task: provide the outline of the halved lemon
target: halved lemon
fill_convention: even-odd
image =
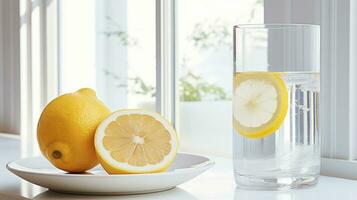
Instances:
[[[135,173],[145,173],[160,172],[164,171],[168,168],[175,158],[178,146],[178,137],[176,132],[169,122],[157,113],[145,110],[135,109],[129,109],[125,110],[120,110],[113,113],[98,126],[95,137],[95,146],[98,157],[103,168],[110,174]]]
[[[249,138],[261,138],[269,135],[275,132],[282,124],[286,115],[288,108],[288,92],[280,73],[276,72],[245,72],[235,74],[234,82],[233,123],[235,130],[242,135]]]

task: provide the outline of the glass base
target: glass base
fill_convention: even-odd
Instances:
[[[249,176],[235,173],[235,180],[238,188],[252,190],[281,190],[296,189],[310,187],[316,185],[318,181],[318,175],[304,176],[300,176],[278,177],[263,177]]]

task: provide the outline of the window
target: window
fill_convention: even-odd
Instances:
[[[232,80],[233,66],[232,62],[233,58],[232,47],[233,42],[232,31],[233,25],[245,23],[263,23],[263,1],[257,0],[226,0],[222,1],[210,0],[181,0],[177,2],[177,34],[176,38],[177,50],[177,61],[176,65],[178,73],[177,80],[179,91],[179,102],[177,110],[178,116],[178,128],[181,135],[181,145],[183,149],[193,152],[207,153],[215,155],[227,156],[231,156],[231,139],[232,135],[231,106]]]
[[[70,92],[82,87],[89,87],[96,88],[98,95],[111,109],[115,109],[128,107],[133,108],[138,107],[155,110],[156,83],[155,78],[156,59],[155,20],[155,1],[124,0],[114,1],[89,1],[79,0],[77,1],[62,1],[60,5],[60,93]],[[263,23],[263,6],[262,1],[258,0],[243,1],[227,0],[220,2],[213,0],[208,1],[198,0],[193,1],[183,0],[176,2],[176,49],[177,90],[179,94],[176,98],[179,102],[176,112],[177,126],[182,136],[182,150],[205,153],[209,152],[218,155],[230,155],[231,128],[231,103],[230,99],[232,71],[232,26],[237,23]],[[206,145],[199,145],[204,138]]]
[[[97,94],[112,110],[127,107],[143,107],[148,109],[155,110],[155,70],[156,66],[155,53],[155,0],[146,1],[134,0],[119,0],[115,1],[107,0],[103,1],[95,0],[82,0],[72,1],[66,0],[60,2],[60,10],[59,14],[60,26],[60,93],[65,93],[70,92],[82,87],[91,87],[97,90]]]

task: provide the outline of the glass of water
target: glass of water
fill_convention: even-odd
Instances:
[[[317,183],[320,171],[320,143],[319,124],[320,62],[320,37],[319,26],[303,24],[264,24],[260,25],[239,25],[234,27],[234,70],[233,93],[233,125],[234,129],[233,138],[234,173],[237,185],[241,188],[253,189],[276,190],[309,186]]]

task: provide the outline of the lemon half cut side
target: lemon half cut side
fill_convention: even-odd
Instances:
[[[106,171],[110,174],[135,173],[145,173],[162,172],[169,168],[176,155],[178,144],[178,137],[176,132],[169,122],[157,113],[146,110],[136,109],[128,109],[126,110],[120,110],[113,113],[99,125],[96,132],[95,139],[95,145],[97,154],[101,164]]]
[[[235,74],[234,81],[233,122],[234,129],[243,136],[250,138],[261,138],[269,135],[275,132],[280,127],[284,120],[288,109],[288,91],[284,81],[281,76],[281,73],[277,72],[245,72]]]

